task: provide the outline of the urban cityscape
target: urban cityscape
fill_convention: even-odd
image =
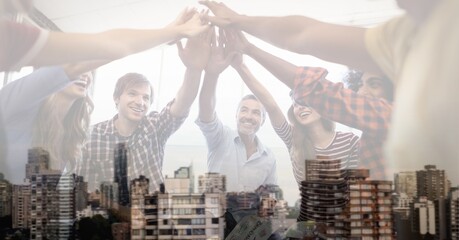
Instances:
[[[88,192],[88,184],[83,177],[71,172],[60,171],[49,168],[49,154],[41,148],[28,149],[28,162],[24,168],[27,180],[21,185],[10,184],[0,173],[0,239],[459,239],[459,186],[452,186],[443,169],[437,169],[435,165],[427,165],[420,169],[395,173],[393,181],[370,179],[371,172],[367,169],[343,169],[338,161],[322,159],[306,161],[306,180],[301,183],[298,200],[293,207],[284,200],[282,190],[276,185],[265,185],[252,192],[226,192],[226,177],[217,173],[201,173],[196,177],[192,165],[181,167],[175,171],[173,177],[166,176],[158,191],[150,192],[149,179],[144,176],[127,177],[128,156],[126,147],[120,143],[115,152],[113,181],[102,182],[96,191]]]

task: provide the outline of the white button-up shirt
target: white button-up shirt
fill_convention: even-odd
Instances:
[[[256,136],[257,147],[257,151],[247,159],[247,155],[245,146],[240,137],[237,131],[223,125],[216,116],[214,121],[207,123],[202,122],[198,119],[194,122],[198,125],[205,136],[208,148],[208,158],[207,163],[209,172],[214,172],[226,175],[226,182],[227,192],[242,191],[255,191],[260,185],[271,184],[277,184],[276,161],[274,154],[260,142]]]

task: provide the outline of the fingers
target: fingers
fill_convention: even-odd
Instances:
[[[217,38],[215,30],[216,30],[213,26],[211,31],[212,33],[211,40],[211,44],[212,46],[216,46],[217,42],[217,41],[216,37]]]
[[[223,47],[226,43],[227,41],[225,33],[226,32],[222,29],[224,28],[219,28],[219,37],[218,41],[219,40],[218,44]]]
[[[205,38],[205,42],[211,43],[209,42],[211,42],[214,35],[215,35],[215,31],[214,27],[210,27],[206,33]]]

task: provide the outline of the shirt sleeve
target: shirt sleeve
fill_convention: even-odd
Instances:
[[[2,36],[2,40],[0,40],[0,71],[9,70],[16,70],[23,66],[28,64],[38,53],[44,46],[47,41],[49,35],[49,31],[33,26],[5,20],[2,20],[0,24],[0,31]]]
[[[207,123],[202,121],[198,118],[195,122],[202,132],[206,140],[209,151],[210,152],[218,147],[222,142],[226,134],[225,127],[221,121],[216,115],[213,121]]]
[[[187,116],[180,117],[176,117],[171,114],[170,108],[176,99],[173,99],[162,109],[160,113],[156,112],[150,113],[147,118],[151,120],[150,122],[152,129],[156,129],[159,138],[160,144],[165,144],[167,140],[173,133],[177,131],[184,122],[186,120]]]
[[[348,168],[351,169],[355,169],[359,167],[360,155],[359,153],[360,145],[359,137],[355,135],[354,134],[350,142],[351,148],[350,153],[348,159]]]
[[[266,180],[265,180],[264,184],[272,184],[277,185],[277,164],[275,160],[272,165],[272,167],[270,171]],[[271,152],[270,155],[274,158],[273,154]]]
[[[333,83],[325,79],[326,70],[312,70],[307,67],[299,68],[295,81],[294,94],[294,99],[297,103],[309,105],[322,116],[332,120],[360,130],[371,136],[385,137],[387,133],[391,116],[392,109],[392,105],[388,102],[382,99],[361,95],[356,93],[349,89],[343,87],[343,83]]]
[[[0,110],[3,114],[3,118],[5,122],[12,121],[16,118],[21,116],[29,112],[31,108],[35,108],[48,96],[62,89],[71,81],[62,67],[45,67],[39,69],[28,75],[12,82],[8,84],[0,90]]]
[[[285,119],[284,121],[279,128],[274,126],[273,127],[276,133],[282,140],[284,142],[288,149],[291,149],[292,145],[292,141],[293,131],[292,127]]]
[[[402,68],[405,57],[409,50],[414,34],[415,29],[414,21],[406,15],[398,17],[376,27],[368,28],[365,33],[365,47],[372,58],[385,74],[390,79],[396,84]]]

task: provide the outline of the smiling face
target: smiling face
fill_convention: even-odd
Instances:
[[[312,123],[319,121],[321,118],[320,114],[319,114],[313,109],[307,106],[303,106],[296,103],[294,103],[293,106],[293,113],[295,118],[298,123],[304,126],[310,125]]]
[[[93,77],[92,73],[88,72],[88,73],[83,74],[77,79],[73,81],[66,87],[62,90],[61,89],[61,93],[67,97],[75,99],[82,98],[86,96],[88,92],[88,90],[92,82],[93,78]]]
[[[245,99],[240,102],[238,110],[236,117],[237,121],[237,127],[239,134],[244,135],[251,135],[256,134],[260,127],[264,121],[263,107],[261,103],[254,99]]]
[[[133,122],[137,123],[141,121],[148,111],[150,103],[151,95],[151,89],[149,83],[139,83],[125,89],[122,93],[119,98],[115,99],[116,104],[118,109],[119,118]]]
[[[362,86],[359,88],[358,93],[364,95],[380,98],[388,99],[388,91],[390,91],[388,84],[385,82],[386,80],[377,75],[372,74],[368,73],[364,73],[362,76]]]

